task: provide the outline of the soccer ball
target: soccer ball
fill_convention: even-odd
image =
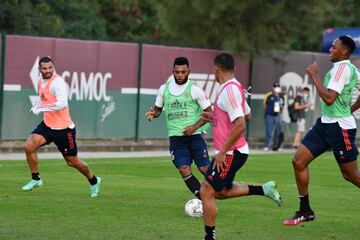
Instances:
[[[202,217],[203,215],[203,208],[201,200],[197,199],[190,199],[185,205],[185,213],[187,216],[194,217]]]

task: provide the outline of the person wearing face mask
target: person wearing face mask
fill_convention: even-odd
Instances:
[[[311,103],[307,103],[307,100],[310,89],[308,87],[304,87],[299,94],[295,97],[294,102],[294,108],[297,112],[298,118],[296,123],[297,129],[296,133],[295,134],[293,142],[293,146],[294,148],[298,148],[299,147],[302,135],[305,131],[305,110],[309,108]]]
[[[146,115],[147,119],[152,122],[153,118],[158,118],[164,108],[166,122],[170,144],[169,148],[173,164],[178,170],[188,188],[194,195],[200,199],[200,183],[196,177],[192,174],[191,165],[193,160],[197,167],[202,174],[206,172],[210,163],[207,147],[203,134],[204,130],[210,127],[210,124],[200,118],[201,112],[212,112],[210,101],[203,90],[192,81],[188,79],[190,72],[188,59],[184,57],[179,57],[175,59],[173,66],[173,73],[174,79],[167,82],[160,87],[154,106],[150,108]]]
[[[280,135],[281,131],[280,126],[280,117],[281,109],[283,104],[283,100],[281,96],[281,90],[279,82],[274,82],[272,91],[268,93],[265,97],[263,103],[264,103],[265,117],[264,115],[265,121],[265,132],[264,147],[264,151],[268,151],[270,143],[272,137],[274,137],[273,149],[276,150],[280,147],[279,140],[280,142]]]

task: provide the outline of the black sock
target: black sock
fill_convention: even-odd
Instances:
[[[34,180],[40,180],[40,176],[38,171],[37,173],[31,173],[33,181]]]
[[[205,226],[205,235],[206,233],[204,240],[215,240],[215,226],[211,227],[209,226]]]
[[[247,195],[260,195],[264,196],[264,194],[263,187],[260,185],[248,185],[249,190],[249,194]]]
[[[200,199],[200,189],[201,185],[197,178],[193,175],[191,173],[190,175],[183,177],[185,183],[190,191],[199,199]]]
[[[310,207],[309,200],[309,195],[304,195],[306,196],[301,196],[299,197],[300,201],[300,209],[298,209],[302,212],[307,212],[312,211]]]
[[[97,183],[97,179],[95,175],[93,175],[93,177],[89,180],[88,180],[91,185],[95,185]]]

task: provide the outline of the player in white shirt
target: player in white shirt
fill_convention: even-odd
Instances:
[[[356,67],[351,63],[349,59],[356,46],[354,40],[348,36],[341,36],[334,40],[329,52],[329,60],[334,63],[333,67],[325,76],[323,82],[318,75],[316,63],[311,64],[306,70],[313,82],[321,101],[321,116],[307,133],[296,152],[292,161],[300,202],[299,209],[294,216],[282,222],[286,226],[294,226],[306,221],[311,221],[315,219],[315,214],[310,206],[309,189],[310,175],[308,167],[311,162],[326,151],[331,149],[344,179],[350,182],[360,188],[360,174],[357,163],[358,149],[355,142],[356,134],[356,124],[352,112],[358,108],[359,101],[351,106],[352,94],[359,80],[360,76]]]
[[[155,103],[146,114],[148,120],[159,117],[164,108],[165,116],[170,144],[169,148],[173,163],[178,170],[188,188],[196,197],[200,198],[200,183],[196,177],[192,174],[191,165],[193,160],[200,172],[204,174],[208,170],[209,160],[207,146],[203,136],[203,131],[210,125],[201,119],[200,115],[202,111],[211,112],[211,103],[203,90],[196,86],[194,82],[188,79],[190,72],[188,60],[184,57],[179,57],[174,60],[173,69],[174,79],[167,82],[160,87]]]

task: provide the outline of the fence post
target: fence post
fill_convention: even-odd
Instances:
[[[139,138],[139,125],[140,101],[140,97],[141,79],[142,61],[142,51],[143,45],[140,41],[139,45],[138,58],[138,72],[137,85],[137,89],[136,108],[136,112],[135,131],[135,142],[138,142]]]
[[[249,72],[249,76],[248,89],[252,87],[252,83],[253,61],[253,53],[250,54]],[[246,123],[246,138],[249,142],[250,128],[250,123],[248,120]],[[251,96],[252,95],[248,94],[247,101],[249,105],[250,107],[251,105]],[[252,89],[249,90],[251,94],[251,91]]]
[[[5,61],[6,43],[6,32],[3,31],[1,34],[1,56],[0,75],[0,141],[2,138],[2,124],[3,106],[3,102],[5,75]]]

